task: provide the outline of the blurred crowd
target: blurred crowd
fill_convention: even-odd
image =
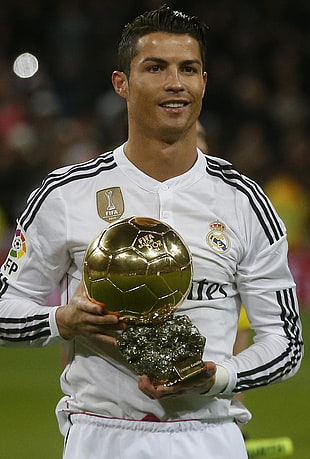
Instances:
[[[258,182],[269,195],[286,224],[292,249],[299,250],[310,247],[309,203],[310,187],[310,61],[310,4],[309,0],[197,0],[185,1],[127,0],[122,3],[109,0],[10,0],[2,9],[0,19],[0,247],[5,252],[18,215],[24,206],[26,197],[38,185],[48,172],[58,167],[86,160],[122,142],[126,137],[125,102],[112,91],[111,74],[117,67],[116,48],[122,27],[138,14],[163,3],[200,17],[209,25],[209,40],[207,60],[208,85],[200,121],[206,131],[209,155],[225,157],[238,169]],[[36,55],[39,61],[39,70],[31,79],[18,78],[13,71],[13,60],[24,51]]]

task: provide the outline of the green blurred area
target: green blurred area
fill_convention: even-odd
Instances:
[[[61,394],[59,386],[59,376],[61,372],[61,350],[57,345],[42,349],[10,349],[0,348],[0,366],[1,370],[0,387],[0,402],[1,406],[0,427],[0,459],[60,459],[62,454],[62,446],[63,440],[58,428],[54,411]],[[244,400],[253,415],[252,421],[242,429],[249,439],[270,438],[288,436],[293,440],[294,452],[290,459],[308,459],[310,446],[309,421],[310,358],[306,352],[302,367],[297,375],[289,381],[246,393]],[[310,344],[310,313],[302,313],[305,345],[307,350]]]
[[[58,345],[40,349],[12,349],[0,348],[0,366],[1,370],[0,385],[0,405],[1,409],[0,422],[0,459],[57,459],[62,457],[62,448],[63,438],[59,432],[55,414],[55,407],[61,395],[59,383],[59,378],[61,371],[61,350]]]

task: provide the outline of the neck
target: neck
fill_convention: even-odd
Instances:
[[[130,134],[128,140],[125,146],[125,153],[128,159],[137,167],[146,174],[155,179],[161,182],[182,174],[189,170],[193,165],[197,159],[196,140],[196,134],[179,139],[172,142],[151,138],[146,138],[143,136],[134,136],[134,142]]]

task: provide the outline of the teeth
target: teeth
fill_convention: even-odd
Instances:
[[[167,103],[163,104],[164,107],[171,108],[180,108],[184,106],[186,104],[182,103]]]

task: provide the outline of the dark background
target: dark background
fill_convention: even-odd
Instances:
[[[23,206],[26,195],[52,169],[65,164],[78,162],[114,146],[125,138],[124,102],[112,92],[111,73],[116,67],[116,49],[122,26],[145,10],[162,5],[161,1],[153,1],[71,0],[2,0],[0,23],[0,203],[10,225]],[[288,173],[308,194],[310,186],[309,175],[310,151],[309,128],[309,94],[310,2],[306,0],[223,0],[209,1],[193,0],[189,2],[182,1],[166,2],[170,6],[198,16],[210,26],[207,59],[208,85],[201,120],[207,131],[210,154],[230,159],[237,168],[263,185],[280,173]],[[13,60],[22,52],[34,53],[39,61],[39,71],[31,79],[19,79],[12,71]]]

